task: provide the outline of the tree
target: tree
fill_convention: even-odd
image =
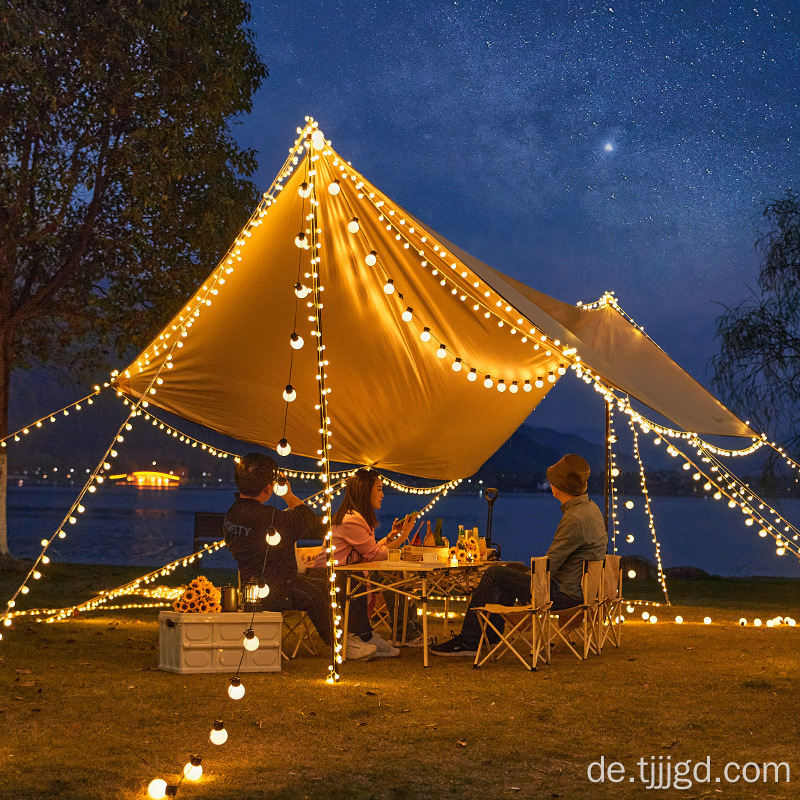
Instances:
[[[716,335],[720,341],[720,353],[712,359],[714,387],[759,428],[792,448],[800,442],[800,197],[790,189],[784,197],[769,203],[762,214],[766,223],[755,245],[762,255],[757,291],[751,291],[751,297],[726,310],[716,321]]]
[[[97,369],[143,345],[166,321],[214,265],[258,201],[258,191],[248,179],[256,167],[255,151],[239,148],[230,131],[237,116],[251,111],[251,99],[268,73],[249,30],[250,6],[242,0],[12,0],[0,14],[0,393],[0,439],[8,434],[9,381],[12,369],[50,363],[68,364],[73,370]],[[7,553],[4,495],[0,500],[0,553]],[[7,467],[4,450],[0,455],[0,491],[5,494]]]

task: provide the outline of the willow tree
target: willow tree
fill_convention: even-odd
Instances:
[[[78,370],[95,370],[141,346],[175,311],[235,235],[257,201],[257,190],[248,178],[256,168],[255,152],[240,148],[231,134],[236,118],[251,111],[252,97],[268,74],[249,28],[250,6],[241,0],[13,0],[0,11],[0,376],[0,439],[8,434],[9,382],[13,369],[54,362]],[[7,553],[5,502],[7,466],[5,450],[0,457],[0,553]]]
[[[720,342],[720,353],[711,360],[714,371],[713,384],[732,406],[744,414],[760,428],[790,448],[796,448],[800,440],[800,197],[790,189],[783,198],[770,202],[764,209],[764,222],[756,245],[762,256],[757,286],[749,298],[726,310],[716,321],[716,335]]]

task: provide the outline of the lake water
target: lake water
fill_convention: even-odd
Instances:
[[[168,490],[147,490],[115,485],[84,496],[85,513],[78,515],[77,525],[66,525],[67,539],[56,539],[48,551],[52,559],[64,562],[131,565],[158,567],[193,552],[194,511],[226,512],[233,499],[233,488],[184,487]],[[747,527],[740,511],[708,498],[654,498],[651,502],[664,566],[696,566],[716,575],[800,577],[800,562],[792,555],[776,556],[773,538],[759,538],[757,526]],[[559,505],[549,494],[501,494],[494,507],[492,539],[501,545],[503,559],[524,561],[546,551],[561,515]],[[77,488],[25,486],[8,488],[9,546],[15,555],[34,559],[41,551],[40,540],[51,537],[77,495]],[[444,535],[453,540],[459,524],[477,528],[485,535],[488,503],[478,495],[450,494],[434,506],[428,518],[442,517]],[[641,555],[654,560],[654,548],[649,534],[642,498],[634,497],[635,509],[622,509],[618,545],[621,555]],[[422,506],[419,495],[387,494],[381,514],[381,530],[388,530],[392,519]],[[208,566],[234,566],[230,555],[224,550],[203,559]],[[783,501],[782,508],[789,521],[800,518],[800,501]],[[635,536],[633,544],[625,543],[627,533]],[[602,507],[603,498],[593,498]]]

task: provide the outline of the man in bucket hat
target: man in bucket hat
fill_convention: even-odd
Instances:
[[[568,454],[555,464],[549,467],[546,474],[553,496],[561,502],[562,517],[546,555],[550,558],[552,612],[579,605],[582,601],[581,579],[584,561],[604,559],[608,543],[608,535],[602,513],[595,503],[588,498],[589,464],[580,455]],[[448,641],[430,648],[431,653],[441,656],[460,656],[475,657],[480,639],[480,625],[477,615],[472,609],[490,604],[512,605],[518,601],[530,603],[530,571],[521,564],[505,566],[493,566],[486,570],[470,601],[461,632]],[[502,631],[502,617],[494,615],[491,621]],[[489,628],[487,633],[492,644],[498,640],[497,634]]]

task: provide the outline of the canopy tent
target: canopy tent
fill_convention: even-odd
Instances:
[[[336,154],[312,121],[303,129],[284,168],[230,251],[187,305],[116,379],[121,392],[233,437],[274,449],[284,437],[296,454],[319,458],[326,440],[329,460],[368,465],[429,478],[454,478],[472,475],[511,435],[570,367],[588,370],[608,385],[640,400],[681,427],[700,433],[753,437],[757,436],[613,307],[579,308],[557,301],[481,263],[408,214]],[[320,386],[326,387],[327,420],[320,422]],[[289,345],[295,334],[306,341],[301,349]]]

